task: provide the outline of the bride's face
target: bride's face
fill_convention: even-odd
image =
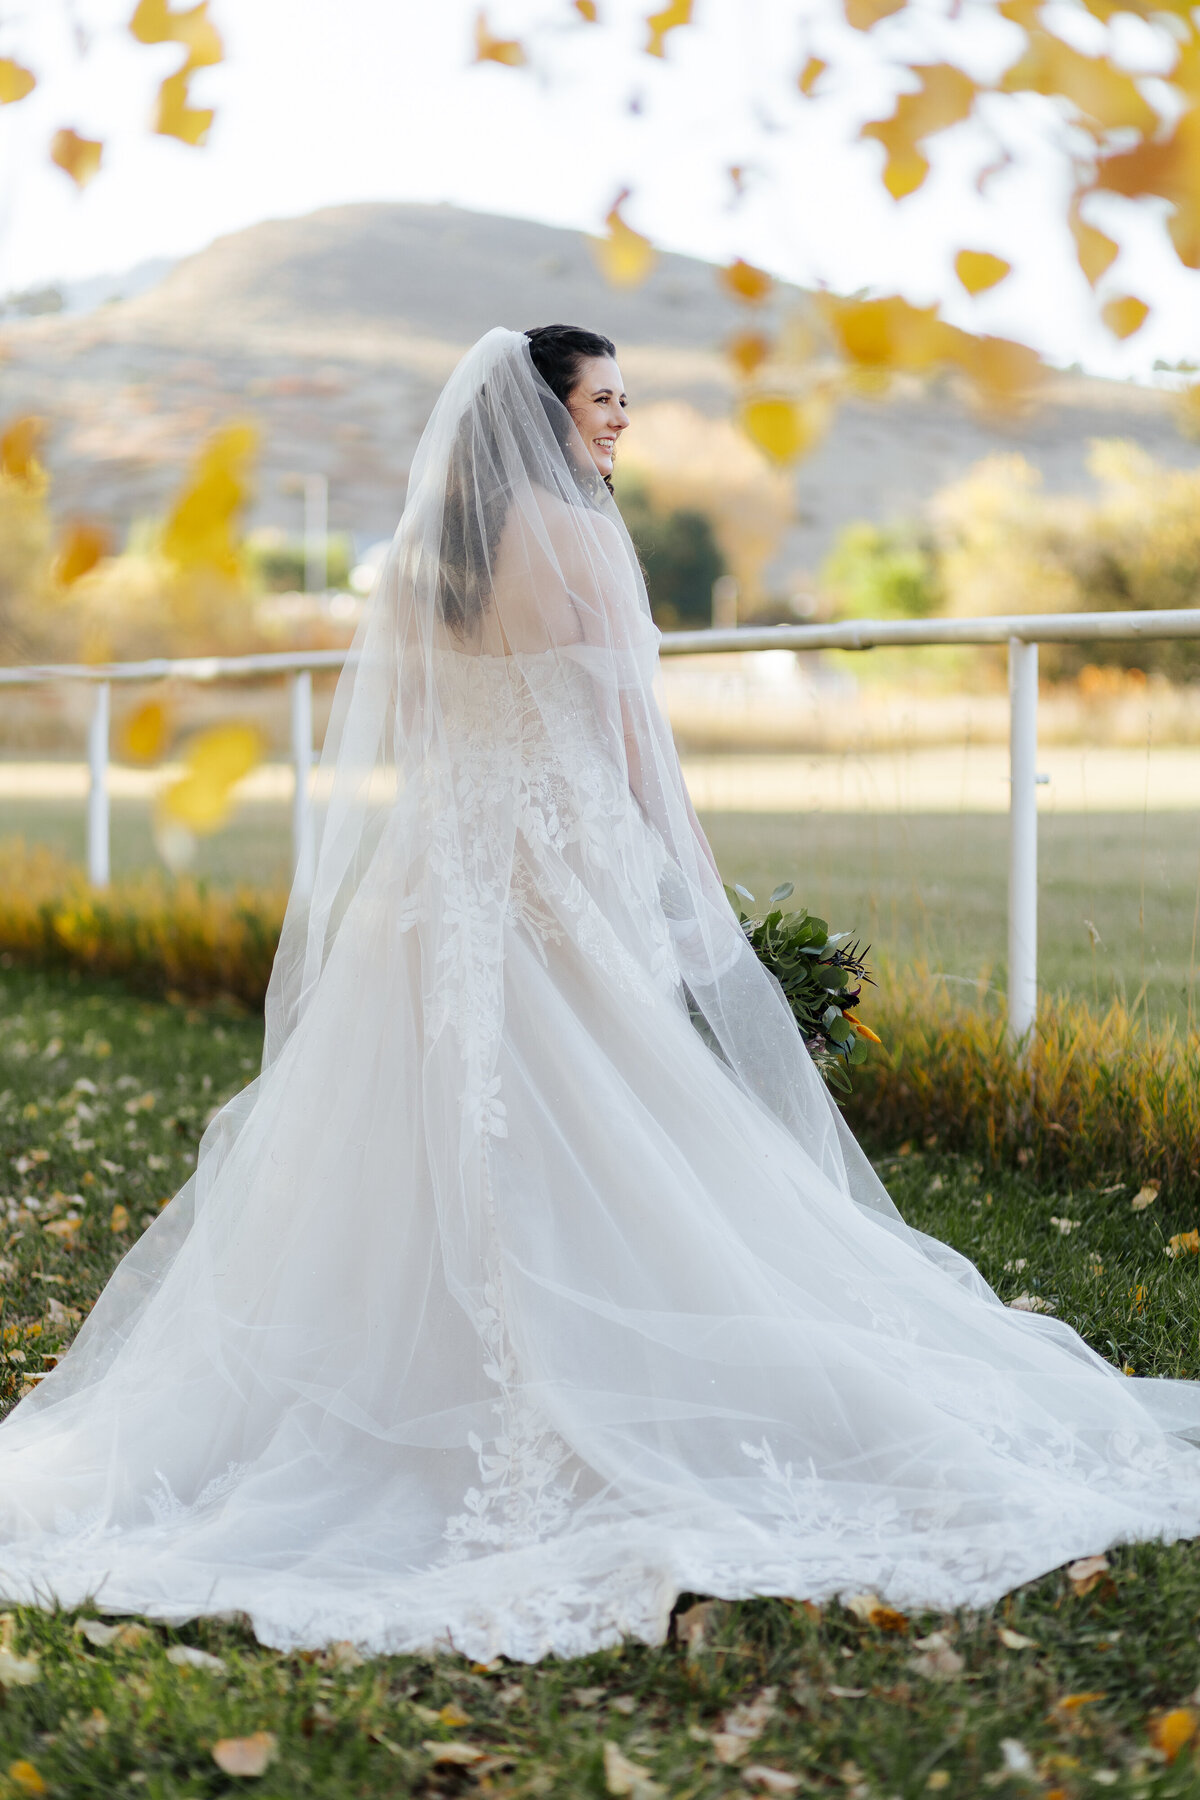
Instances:
[[[606,477],[612,475],[617,439],[630,423],[627,413],[627,403],[620,371],[612,357],[590,357],[581,362],[576,383],[568,398],[568,408],[590,457],[600,474]]]

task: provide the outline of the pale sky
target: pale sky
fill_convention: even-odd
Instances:
[[[874,46],[844,26],[833,0],[696,0],[696,26],[672,34],[666,64],[638,54],[650,0],[600,0],[602,27],[579,23],[568,0],[494,0],[488,16],[495,31],[524,38],[535,51],[530,69],[471,66],[474,5],[467,0],[210,0],[229,60],[193,78],[193,102],[218,108],[208,146],[193,150],[145,129],[158,79],[178,62],[178,49],[138,47],[125,30],[133,0],[22,0],[0,27],[0,49],[33,67],[41,83],[29,100],[0,109],[0,292],[126,268],[146,258],[181,255],[252,222],[360,199],[440,201],[595,231],[620,187],[634,190],[625,215],[663,247],[722,262],[738,254],[800,284],[900,292],[920,304],[937,298],[955,324],[1027,338],[1055,361],[1080,360],[1098,372],[1146,378],[1154,361],[1200,360],[1200,275],[1179,269],[1158,220],[1117,199],[1091,215],[1125,245],[1100,294],[1137,293],[1155,309],[1143,330],[1120,346],[1095,321],[1095,302],[1074,263],[1062,218],[1063,168],[1044,148],[1053,104],[1034,100],[1002,128],[1029,160],[976,194],[969,175],[997,152],[984,127],[948,133],[923,191],[896,206],[878,182],[879,147],[852,142],[859,122],[891,110]],[[104,169],[83,195],[45,157],[49,137],[62,124],[106,141]],[[848,87],[810,104],[798,99],[794,78],[809,52],[832,47],[854,59]],[[990,249],[1012,260],[1015,273],[988,296],[970,302],[952,272],[960,247]],[[886,21],[874,35],[934,60],[948,43],[944,23],[914,0],[914,22]],[[971,38],[971,70],[980,75],[1008,62],[1018,41],[1013,26],[983,17]],[[1125,18],[1130,55],[1147,57],[1147,29]],[[745,197],[734,206],[728,166],[751,169]],[[91,37],[88,56],[76,54],[71,19]]]

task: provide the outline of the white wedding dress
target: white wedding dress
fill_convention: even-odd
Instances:
[[[582,1654],[627,1635],[659,1642],[677,1594],[830,1596],[870,1589],[900,1608],[982,1606],[1067,1559],[1130,1540],[1200,1533],[1200,1384],[1126,1380],[1059,1321],[1006,1310],[964,1259],[904,1226],[836,1115],[774,987],[749,951],[711,870],[651,693],[655,640],[624,536],[515,334],[496,331],[460,367],[431,423],[394,553],[343,686],[325,755],[326,818],[314,892],[294,895],[273,981],[264,1072],[209,1128],[196,1175],[123,1262],[60,1367],[0,1426],[0,1598],[135,1612],[167,1620],[238,1609],[265,1643],[287,1648],[347,1639],[376,1652],[449,1646],[477,1658]]]

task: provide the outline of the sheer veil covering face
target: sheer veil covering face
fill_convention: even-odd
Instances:
[[[573,418],[536,373],[525,337],[499,328],[481,339],[452,374],[421,439],[403,517],[338,688],[316,784],[322,822],[312,887],[292,892],[268,995],[262,1074],[223,1108],[204,1137],[195,1174],[118,1268],[66,1357],[0,1427],[0,1598],[183,1618],[237,1609],[280,1648],[348,1639],[377,1652],[448,1645],[477,1659],[585,1653],[629,1635],[660,1642],[679,1592],[824,1598],[869,1589],[899,1607],[981,1606],[1059,1563],[1120,1541],[1200,1531],[1200,1389],[1191,1383],[1126,1381],[1058,1320],[1006,1310],[966,1260],[905,1227],[812,1067],[778,987],[759,965],[727,904],[654,692],[658,645],[637,556]]]

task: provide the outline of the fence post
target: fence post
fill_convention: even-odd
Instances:
[[[106,680],[93,683],[92,709],[88,731],[89,786],[87,810],[87,867],[89,884],[97,888],[107,887],[110,879],[110,831],[109,798],[107,781],[109,753],[110,715],[110,685]]]
[[[1009,641],[1010,745],[1010,836],[1008,950],[1008,1021],[1011,1037],[1020,1046],[1026,1046],[1037,1017],[1037,910],[1038,900],[1037,767],[1038,645],[1013,637]]]
[[[307,669],[293,672],[290,683],[291,719],[291,747],[295,781],[292,818],[293,842],[293,881],[299,891],[306,894],[311,891],[314,873],[314,836],[310,784],[313,744],[312,674]]]

